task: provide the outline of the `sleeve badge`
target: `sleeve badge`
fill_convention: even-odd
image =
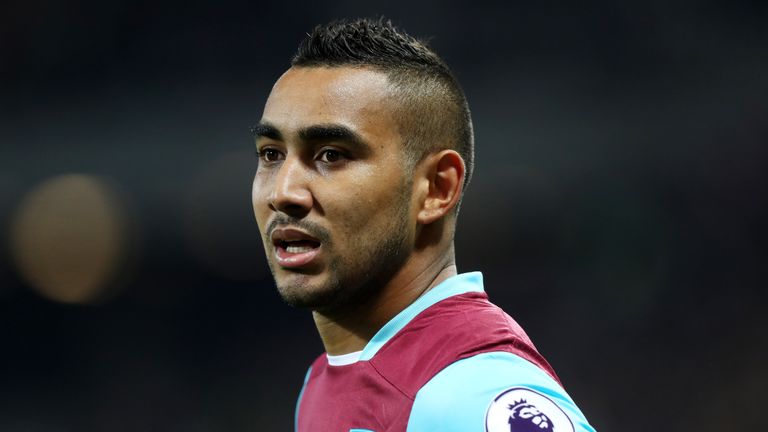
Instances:
[[[506,390],[497,396],[490,405],[486,414],[486,432],[575,432],[573,424],[568,416],[558,405],[545,395],[525,387],[514,387]]]

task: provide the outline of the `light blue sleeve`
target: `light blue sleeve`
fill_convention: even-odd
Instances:
[[[458,361],[447,367],[425,384],[416,395],[408,423],[407,432],[491,432],[516,430],[514,424],[520,424],[521,429],[528,430],[566,432],[564,431],[595,432],[582,413],[560,385],[539,368],[521,357],[505,352],[493,352],[478,355]],[[528,426],[516,422],[528,422]],[[530,423],[537,427],[532,429]]]

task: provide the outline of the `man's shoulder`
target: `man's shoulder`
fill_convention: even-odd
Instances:
[[[533,363],[517,355],[507,352],[487,352],[457,361],[443,369],[425,384],[416,395],[408,424],[408,432],[418,432],[430,430],[457,431],[509,431],[512,425],[520,423],[520,430],[526,430],[524,425],[531,422],[540,431],[556,430],[561,431],[593,431],[581,412],[558,382]]]
[[[487,352],[509,352],[532,362],[556,379],[555,373],[543,357],[537,352],[535,347],[523,330],[513,319],[496,306],[489,302],[485,293],[472,292],[446,298],[423,311],[389,340],[371,360],[377,370],[389,380],[412,396],[429,380],[443,369],[459,360]]]
[[[437,344],[443,343],[450,339],[467,341],[471,345],[476,343],[487,344],[491,339],[502,342],[514,340],[531,345],[533,344],[523,329],[507,314],[497,306],[490,302],[484,292],[468,292],[446,298],[424,310],[419,314],[389,341],[389,347],[404,343],[408,346],[413,346],[408,339],[414,337],[421,339],[423,344],[425,337]]]

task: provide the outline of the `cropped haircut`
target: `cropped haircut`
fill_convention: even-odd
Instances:
[[[443,60],[423,42],[398,29],[389,20],[364,18],[350,21],[342,20],[318,26],[301,43],[291,63],[295,67],[351,67],[370,68],[385,74],[392,88],[395,99],[395,118],[400,126],[400,133],[404,140],[406,156],[411,169],[428,154],[445,149],[456,150],[465,162],[464,189],[470,181],[474,166],[474,137],[470,111],[463,91],[454,75]]]

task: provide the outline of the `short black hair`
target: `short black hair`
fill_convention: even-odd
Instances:
[[[410,161],[413,165],[431,152],[443,149],[454,149],[461,155],[466,166],[464,181],[465,189],[471,177],[474,165],[474,137],[470,111],[463,91],[456,78],[445,62],[424,42],[395,27],[390,21],[382,17],[377,19],[363,18],[352,20],[340,20],[317,26],[301,43],[291,63],[295,67],[368,67],[386,74],[395,91],[398,103],[397,116]]]

